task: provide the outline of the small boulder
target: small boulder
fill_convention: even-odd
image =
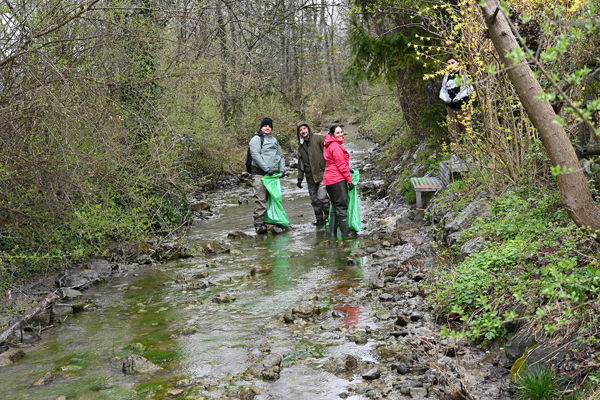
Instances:
[[[365,379],[370,380],[378,379],[381,375],[380,367],[376,366],[370,369],[364,374],[361,376]]]
[[[203,253],[208,254],[213,254],[218,253],[223,251],[223,248],[220,244],[215,242],[213,242],[206,244],[203,248]]]
[[[332,373],[344,373],[352,371],[358,367],[358,361],[354,356],[350,355],[342,355],[340,356],[329,360],[325,362],[323,368]]]
[[[220,294],[211,300],[213,301],[212,302],[220,304],[223,303],[229,303],[235,300],[235,298],[227,294],[223,293]]]
[[[267,274],[271,272],[272,272],[272,270],[269,266],[261,265],[256,265],[251,269],[250,274],[253,278],[254,277],[261,275]]]
[[[25,352],[21,349],[12,347],[7,350],[1,353],[0,354],[0,367],[4,367],[9,365],[17,361],[25,356]]]
[[[47,384],[53,381],[54,377],[51,372],[46,372],[44,375],[31,385],[34,386],[42,386]]]
[[[127,375],[142,374],[146,374],[155,372],[164,369],[152,363],[145,358],[136,354],[132,354],[127,356],[123,363],[122,371]]]
[[[279,355],[275,354],[271,354],[266,357],[265,357],[261,363],[262,366],[266,369],[272,368],[272,367],[276,366],[280,366],[280,365],[282,361],[282,357]]]
[[[168,397],[172,398],[176,398],[181,396],[186,392],[182,389],[169,389],[167,392]]]
[[[206,211],[210,211],[211,207],[210,206],[207,202],[203,201],[200,201],[190,204],[190,210],[196,212]]]
[[[401,327],[405,327],[407,326],[409,322],[407,318],[403,315],[398,315],[396,320],[395,325],[397,325]]]

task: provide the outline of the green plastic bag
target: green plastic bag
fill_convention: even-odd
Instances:
[[[358,185],[360,177],[360,173],[357,169],[353,169],[351,173],[352,182],[355,186],[354,190],[349,191],[347,221],[348,219],[348,229],[358,232],[361,230],[361,226],[360,213],[358,201],[358,196],[356,186]]]
[[[282,194],[280,182],[281,173],[278,173],[271,176],[265,174],[261,179],[269,194],[268,199],[268,206],[262,222],[279,226],[284,229],[288,228],[290,224],[282,204]]]
[[[355,186],[354,190],[348,192],[348,208],[347,213],[348,229],[356,232],[360,232],[361,226],[359,205],[358,204],[358,196],[356,186],[358,183],[360,178],[360,174],[357,169],[353,169],[351,173],[351,178]],[[326,225],[326,226],[330,226],[330,217],[329,215]],[[341,237],[341,232],[338,228],[339,237]],[[330,215],[331,213],[332,205],[330,205]]]

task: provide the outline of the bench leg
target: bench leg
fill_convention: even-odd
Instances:
[[[416,198],[417,208],[420,209],[422,208],[422,202],[421,195],[421,191],[416,191]]]

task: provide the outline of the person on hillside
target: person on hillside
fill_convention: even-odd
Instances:
[[[460,68],[460,64],[453,55],[447,57],[447,72],[444,76],[439,96],[447,105],[449,135],[452,140],[457,141],[465,134],[471,117],[469,98],[474,91],[473,86],[468,84],[466,71]]]
[[[300,122],[297,126],[297,135],[299,143],[298,152],[298,169],[297,184],[298,188],[302,188],[303,179],[306,178],[310,198],[316,219],[315,225],[322,226],[326,224],[329,212],[330,203],[326,188],[323,182],[323,176],[326,164],[323,154],[325,138],[323,135],[313,134],[309,125],[304,122]]]
[[[333,125],[330,129],[326,137],[324,145],[324,157],[326,162],[326,166],[323,177],[323,183],[326,187],[332,206],[330,217],[330,237],[337,237],[337,227],[341,230],[342,238],[346,238],[352,236],[349,231],[347,218],[348,204],[348,192],[354,189],[349,166],[349,154],[343,145],[344,132],[342,127],[338,125]]]
[[[254,226],[257,234],[263,234],[267,233],[267,227],[263,221],[268,202],[268,193],[266,188],[262,181],[262,177],[267,174],[272,176],[275,173],[285,174],[285,162],[282,150],[276,138],[272,136],[273,122],[271,118],[264,118],[261,122],[259,129],[252,138],[249,145],[252,159],[252,165],[251,170],[252,178],[253,196],[255,200],[253,217],[254,219]]]

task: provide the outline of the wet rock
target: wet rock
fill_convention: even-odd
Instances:
[[[268,227],[268,231],[274,234],[282,234],[284,231],[284,229],[276,225],[267,225]]]
[[[344,318],[348,317],[348,315],[347,313],[335,310],[330,314],[335,318]]]
[[[387,293],[384,293],[380,295],[379,298],[381,301],[392,301],[394,298],[395,297],[391,294]]]
[[[203,279],[208,278],[210,274],[209,271],[200,271],[202,272],[195,273],[193,276],[194,279]]]
[[[253,277],[270,273],[272,270],[269,266],[261,265],[256,265],[251,269],[250,274]]]
[[[223,251],[223,247],[218,243],[214,242],[212,242],[205,245],[202,250],[204,254],[213,254],[218,253]]]
[[[238,391],[237,397],[241,400],[254,400],[256,393],[250,388],[243,388]]]
[[[423,314],[422,314],[418,312],[413,312],[410,316],[410,320],[414,322],[421,320],[423,318]]]
[[[272,354],[266,357],[265,357],[261,363],[262,366],[266,369],[272,368],[272,367],[276,366],[280,366],[282,359],[283,358],[279,355],[275,354]]]
[[[329,360],[325,362],[323,368],[332,373],[344,373],[352,371],[358,367],[358,361],[354,356],[350,355],[342,355],[340,356]]]
[[[368,341],[366,335],[362,334],[355,334],[350,337],[349,340],[357,344],[366,344]]]
[[[89,270],[73,269],[57,279],[56,283],[58,287],[66,287],[78,289],[86,289],[88,288],[100,280],[100,276],[97,272],[93,270]]]
[[[69,288],[62,288],[57,291],[59,295],[62,300],[72,300],[83,296],[83,293],[77,290]]]
[[[387,320],[393,317],[392,316],[388,311],[379,311],[376,313],[376,317],[381,320]]]
[[[366,373],[362,375],[363,378],[368,380],[372,380],[380,378],[381,374],[381,371],[379,367],[377,366],[376,366],[367,371]]]
[[[283,319],[286,324],[290,324],[294,322],[296,319],[296,317],[290,312],[283,314]]]
[[[136,354],[131,355],[127,356],[123,363],[122,371],[127,375],[142,374],[146,374],[155,372],[164,369],[152,363],[145,358],[141,356]]]
[[[186,290],[192,291],[203,290],[207,289],[209,287],[209,283],[204,281],[199,281],[201,282],[197,282],[193,283],[186,287]]]
[[[385,285],[384,281],[378,278],[370,278],[369,281],[370,284],[373,289],[381,289],[385,287]]]
[[[406,337],[408,334],[408,332],[404,331],[394,331],[390,332],[390,335],[396,337]]]
[[[233,297],[225,293],[222,293],[212,299],[212,302],[215,303],[221,304],[224,303],[229,303],[235,300],[235,297]]]
[[[247,376],[249,376],[260,377],[264,369],[262,366],[258,365],[255,365],[251,366],[246,370],[244,374]]]
[[[293,314],[298,317],[304,319],[308,319],[314,315],[316,315],[320,314],[320,309],[316,307],[313,307],[308,306],[304,307],[294,307],[292,310],[292,314]]]
[[[397,372],[402,375],[405,375],[409,373],[410,371],[410,370],[409,366],[405,363],[399,363],[396,368]]]
[[[424,399],[428,396],[428,392],[427,388],[421,387],[414,387],[409,389],[409,394],[412,399]]]
[[[210,211],[211,209],[210,205],[207,202],[203,201],[197,201],[199,202],[191,203],[189,207],[191,211],[195,212],[206,211]]]
[[[397,267],[393,267],[391,268],[387,268],[383,270],[380,274],[380,276],[385,277],[396,277],[398,274],[399,270]]]
[[[183,389],[169,389],[167,392],[167,396],[170,398],[176,398],[181,396],[186,393],[185,392]]]
[[[279,373],[281,369],[277,366],[275,366],[263,371],[260,376],[265,380],[271,381],[278,380],[280,377]]]
[[[54,377],[51,372],[46,372],[44,375],[31,385],[34,386],[42,386],[47,384],[53,381]]]
[[[86,269],[92,270],[96,271],[101,279],[104,279],[111,275],[113,271],[113,264],[109,263],[106,259],[91,259],[86,262]]]
[[[175,385],[176,388],[188,387],[192,385],[191,381],[188,379],[184,379],[177,381]]]
[[[407,326],[409,322],[407,318],[403,315],[398,315],[396,321],[395,320],[395,325],[397,325],[401,327],[405,327]]]
[[[25,356],[25,352],[19,348],[10,347],[9,349],[5,351],[0,354],[0,367],[4,367],[12,364]]]
[[[231,232],[227,234],[228,239],[243,239],[251,237],[251,236],[242,231],[234,231],[236,232]]]
[[[372,255],[374,259],[382,259],[388,256],[387,255],[385,252],[381,251],[378,251],[372,254]]]

